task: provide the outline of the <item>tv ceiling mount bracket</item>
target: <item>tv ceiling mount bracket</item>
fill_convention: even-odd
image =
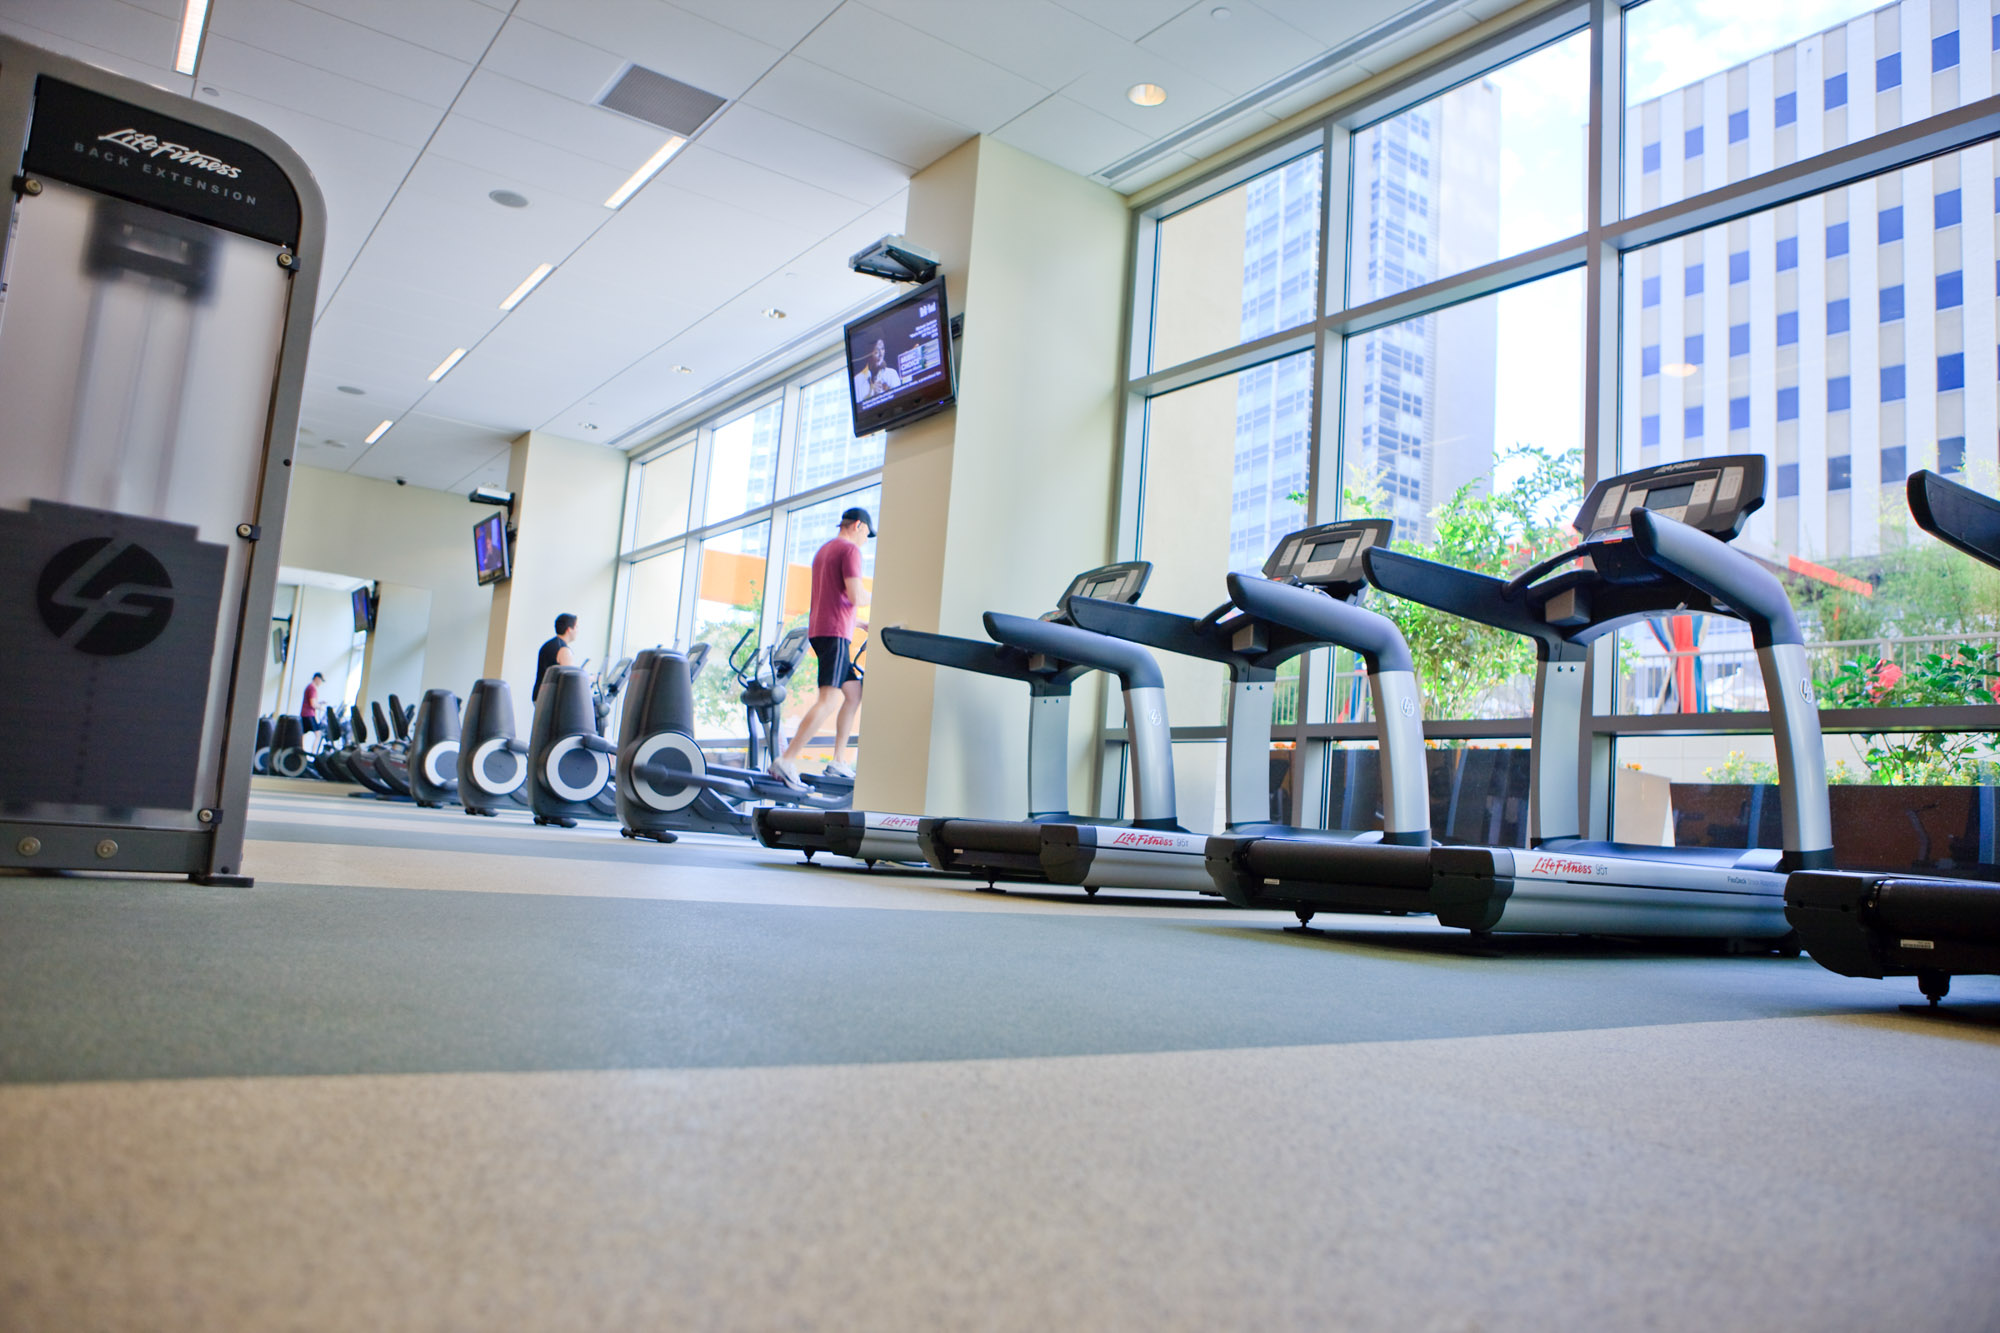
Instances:
[[[938,255],[900,235],[884,235],[850,257],[848,263],[853,271],[891,281],[920,284],[930,281],[937,273],[940,261]]]

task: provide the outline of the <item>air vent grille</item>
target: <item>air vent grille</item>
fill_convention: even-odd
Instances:
[[[725,99],[636,64],[631,66],[599,100],[599,105],[683,136],[691,135],[725,104]]]

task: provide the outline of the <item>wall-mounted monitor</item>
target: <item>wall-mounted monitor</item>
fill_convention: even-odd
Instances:
[[[489,585],[508,578],[511,574],[511,550],[503,512],[497,512],[476,523],[473,532],[477,580],[480,585]]]
[[[905,425],[951,406],[955,399],[955,375],[944,280],[938,277],[845,326],[845,339],[855,436]]]
[[[354,633],[362,633],[372,631],[375,623],[376,600],[372,586],[364,585],[354,589],[351,595]]]

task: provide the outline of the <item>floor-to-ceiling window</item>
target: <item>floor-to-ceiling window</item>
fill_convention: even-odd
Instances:
[[[1698,0],[1589,0],[1492,34],[1483,44],[1138,207],[1122,542],[1160,567],[1147,600],[1201,610],[1221,599],[1223,571],[1253,567],[1290,526],[1364,514],[1394,518],[1399,544],[1458,566],[1507,575],[1574,539],[1569,524],[1588,484],[1625,468],[1734,452],[1764,456],[1770,484],[1739,545],[1781,575],[1806,627],[1835,781],[1960,786],[1991,780],[2000,663],[2000,577],[1926,538],[1909,523],[1902,482],[1920,467],[2000,490],[2000,170],[1995,85],[2000,25],[1985,0],[1812,0],[1784,6],[1719,6]],[[1629,770],[1672,784],[1766,784],[1774,774],[1765,703],[1745,630],[1725,618],[1677,614],[1623,631],[1593,658],[1592,808],[1607,813]],[[1521,642],[1376,593],[1370,602],[1400,622],[1418,660],[1433,743],[1461,747],[1520,747],[1532,694],[1532,658]],[[1371,722],[1353,662],[1323,652],[1302,674],[1280,728],[1322,803],[1341,801],[1342,749],[1367,746]],[[1217,689],[1190,669],[1182,741],[1214,741]]]
[[[750,672],[806,618],[811,558],[837,527],[839,514],[852,505],[877,510],[884,435],[854,436],[845,376],[838,361],[815,365],[751,392],[634,452],[628,483],[626,529],[617,602],[622,655],[657,646],[686,649],[705,642],[709,657],[695,683],[696,735],[725,749],[747,733],[736,668]],[[784,716],[794,721],[814,692],[815,660],[808,650],[797,661]],[[872,576],[873,542],[864,547],[864,572]]]

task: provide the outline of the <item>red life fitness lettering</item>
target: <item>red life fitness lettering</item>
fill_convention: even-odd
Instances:
[[[1588,876],[1603,873],[1594,863],[1553,856],[1536,856],[1528,871],[1529,875]]]
[[[1181,841],[1173,836],[1139,831],[1127,830],[1115,835],[1109,845],[1116,847],[1148,847],[1166,849],[1179,849]]]

